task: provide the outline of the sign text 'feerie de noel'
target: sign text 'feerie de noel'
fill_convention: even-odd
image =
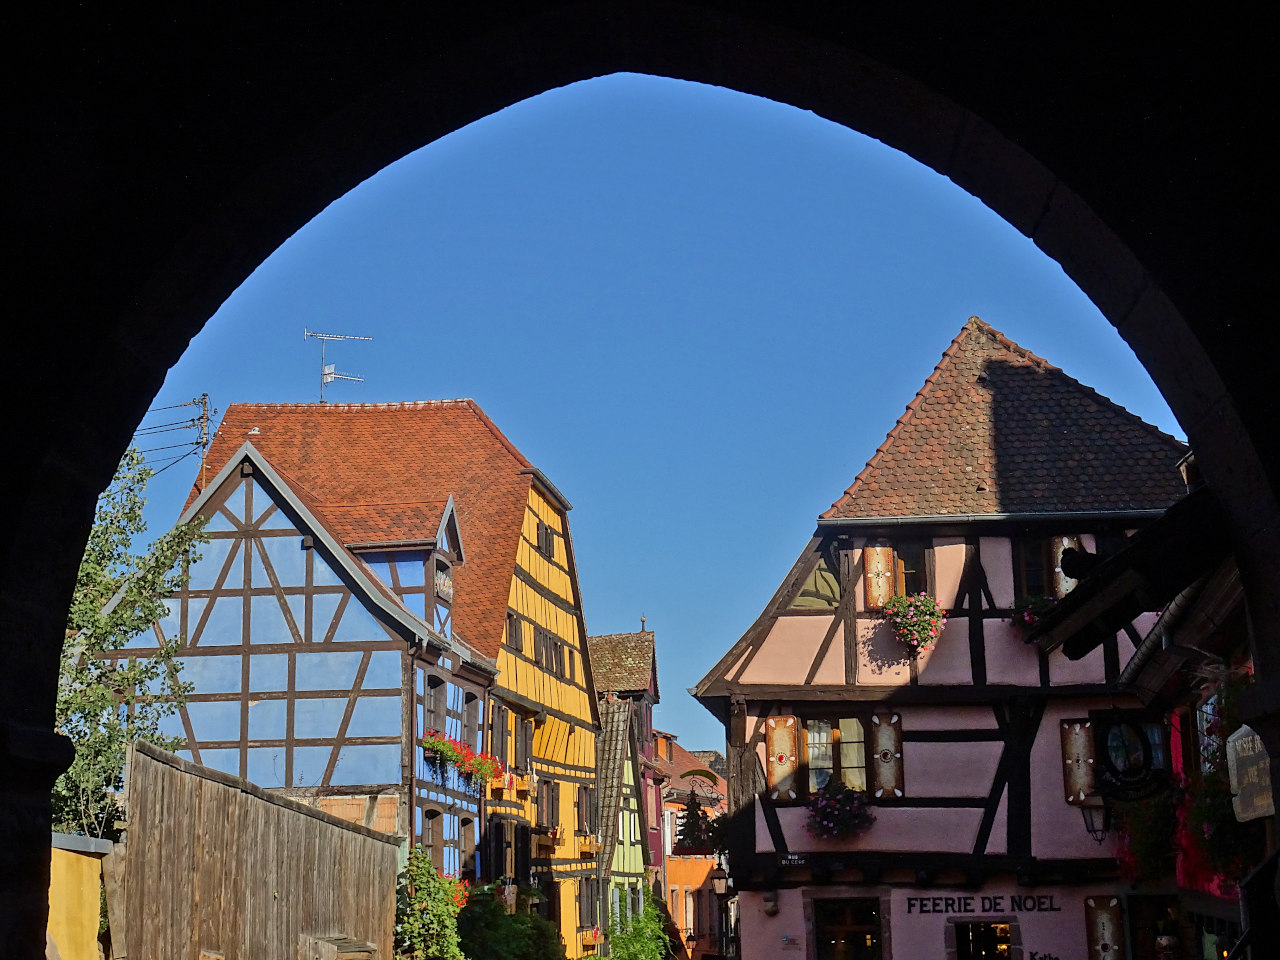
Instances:
[[[1061,912],[1062,907],[1056,903],[1055,895],[981,895],[907,897],[907,914],[994,914],[1010,912],[1025,913],[1038,912],[1042,913]]]

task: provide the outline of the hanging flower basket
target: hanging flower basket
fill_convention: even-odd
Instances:
[[[470,745],[436,731],[428,731],[420,743],[428,758],[439,764],[456,766],[459,773],[479,783],[486,783],[503,773],[505,769],[501,761],[491,755],[473,750]]]
[[[1052,597],[1039,595],[1024,598],[1016,605],[1011,615],[1010,622],[1022,635],[1024,642],[1029,642],[1031,633],[1041,620],[1056,604],[1057,600]]]
[[[806,827],[810,835],[822,839],[840,839],[857,835],[869,829],[876,819],[872,811],[865,792],[854,790],[833,779],[823,788],[812,796],[807,805],[809,814]]]
[[[935,645],[947,621],[945,610],[928,594],[922,592],[915,595],[890,597],[884,604],[882,608],[893,628],[895,636],[913,658],[930,649]]]

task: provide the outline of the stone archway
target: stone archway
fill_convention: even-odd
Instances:
[[[1036,12],[974,13],[931,2],[905,12],[709,0],[701,4],[640,0],[589,3],[540,0],[463,11],[404,2],[348,9],[224,16],[219,10],[184,9],[165,18],[90,11],[69,19],[38,11],[14,33],[23,40],[13,89],[25,97],[14,141],[18,175],[10,198],[18,250],[11,258],[11,309],[29,336],[9,354],[7,444],[14,498],[2,560],[0,619],[6,659],[0,745],[10,775],[0,792],[0,871],[5,928],[30,942],[42,924],[47,785],[66,757],[49,728],[65,605],[97,495],[167,369],[219,304],[273,249],[328,203],[397,158],[485,114],[558,85],[625,69],[721,85],[814,111],[899,148],[974,193],[1060,263],[1137,351],[1197,448],[1205,475],[1223,497],[1238,547],[1274,714],[1280,672],[1276,609],[1280,552],[1270,362],[1253,344],[1263,288],[1250,226],[1261,222],[1261,166],[1247,139],[1254,117],[1253,51],[1232,23],[1155,24],[1134,11],[1089,21]]]

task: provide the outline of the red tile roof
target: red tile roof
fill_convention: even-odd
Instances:
[[[466,562],[454,571],[454,634],[486,657],[497,658],[531,479],[530,464],[471,399],[384,404],[231,404],[211,444],[208,461],[219,468],[245,442],[250,441],[315,516],[344,544],[434,539],[448,497],[453,495]],[[188,505],[201,491],[193,487]]]
[[[879,448],[842,497],[820,516],[826,520],[912,516],[1163,510],[1186,492],[1176,465],[1187,447],[1008,339],[976,317],[971,317]]]
[[[598,692],[632,693],[649,690],[653,674],[654,646],[654,632],[646,631],[587,637],[594,681]]]

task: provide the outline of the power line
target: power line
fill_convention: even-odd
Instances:
[[[191,401],[165,406],[153,408],[146,411],[146,414],[149,414],[171,409],[176,409],[181,407],[201,405],[202,401],[200,397]],[[203,396],[207,398],[207,393]]]
[[[199,441],[190,441],[186,443],[163,446],[139,450],[140,453],[146,453],[170,449],[175,449],[183,447],[193,447],[199,445]]]
[[[186,453],[173,458],[164,466],[154,471],[152,475],[153,477],[161,473],[190,456],[194,455],[198,450],[194,449]]]

